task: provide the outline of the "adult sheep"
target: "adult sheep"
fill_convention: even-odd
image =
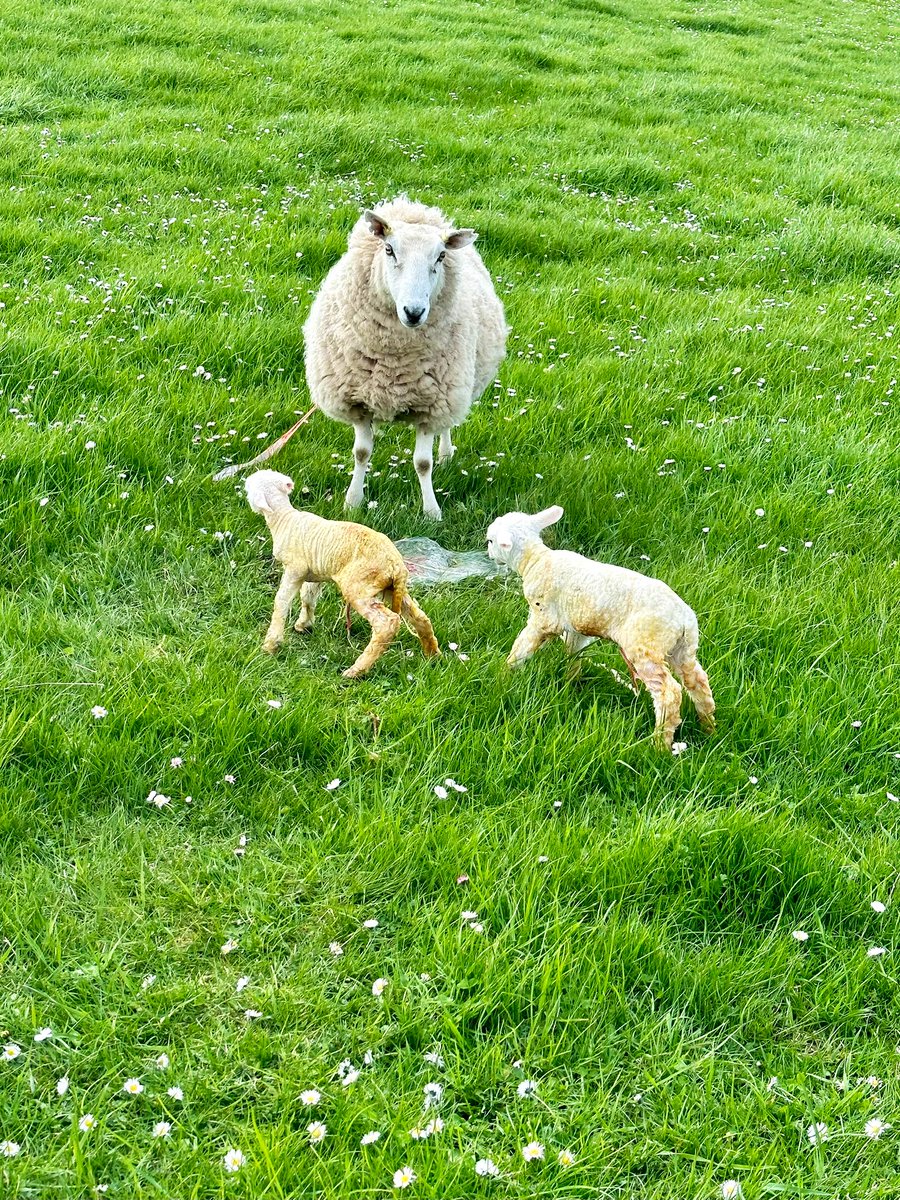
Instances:
[[[362,505],[366,472],[371,458],[375,424],[398,421],[413,425],[416,432],[414,463],[420,482],[424,513],[436,520],[442,519],[432,482],[434,436],[439,435],[439,463],[455,453],[450,431],[465,419],[472,404],[492,380],[505,354],[507,328],[503,307],[473,243],[477,235],[473,229],[456,230],[439,209],[416,203],[402,196],[363,213],[350,234],[347,251],[326,276],[305,324],[306,374],[313,402],[329,417],[354,427],[354,470],[345,501],[348,508]]]

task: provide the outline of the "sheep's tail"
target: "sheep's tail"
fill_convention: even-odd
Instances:
[[[395,575],[393,580],[392,589],[391,610],[397,614],[401,613],[404,600],[407,594],[407,577],[404,569],[403,576]]]
[[[297,422],[282,434],[279,438],[250,461],[225,467],[213,476],[213,481],[219,482],[232,477],[241,471],[257,465],[271,458],[282,449],[287,442],[300,427],[306,424],[318,406],[314,404]]]

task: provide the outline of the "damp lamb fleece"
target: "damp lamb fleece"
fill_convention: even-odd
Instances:
[[[470,245],[447,255],[441,292],[433,297],[431,314],[425,328],[405,328],[397,319],[395,303],[385,281],[383,241],[373,234],[364,217],[360,217],[350,234],[348,250],[329,272],[316,298],[304,328],[307,378],[313,401],[330,417],[350,425],[368,416],[377,422],[408,421],[434,434],[462,423],[475,400],[492,380],[505,352],[507,329],[503,308],[478,252]],[[454,227],[439,210],[400,197],[373,210],[391,227],[403,223],[432,225],[448,235]]]

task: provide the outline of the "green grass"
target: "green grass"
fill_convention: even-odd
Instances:
[[[7,5],[0,16],[0,1038],[24,1048],[0,1067],[0,1134],[22,1152],[0,1160],[0,1194],[29,1200],[386,1197],[401,1166],[418,1175],[407,1195],[452,1200],[495,1194],[558,1200],[705,1200],[737,1178],[747,1198],[897,1197],[900,1078],[895,889],[900,881],[900,435],[897,422],[897,7],[870,3],[75,0]],[[665,578],[696,608],[717,703],[719,736],[706,742],[689,716],[686,754],[668,761],[649,747],[652,716],[611,674],[615,653],[593,649],[578,683],[567,682],[561,646],[508,678],[502,662],[526,612],[516,579],[421,593],[446,656],[427,665],[407,633],[366,680],[348,687],[338,672],[354,659],[366,630],[348,642],[333,594],[312,638],[293,637],[280,659],[259,653],[277,576],[263,526],[238,489],[209,479],[228,460],[241,461],[307,408],[300,325],[361,206],[405,190],[479,229],[514,335],[494,391],[458,432],[459,453],[439,475],[447,546],[481,546],[497,514],[563,503],[554,542]],[[393,536],[430,533],[421,517],[408,431],[387,430],[376,443],[367,519]],[[351,458],[351,433],[319,416],[284,451],[310,508],[338,517]],[[440,1134],[414,1143],[425,1082],[444,1084]],[[375,1057],[347,1089],[339,1061]],[[869,1141],[863,1124],[876,1114],[898,1128]],[[547,1160],[525,1166],[520,1146],[538,1138]],[[432,788],[451,775],[469,788],[442,800]],[[494,1159],[503,1179],[477,1179],[478,1157]],[[222,1169],[230,1146],[247,1155],[234,1176]],[[321,1118],[325,1143],[309,1147],[306,1125]],[[817,1149],[805,1135],[820,1120],[831,1138]],[[539,1098],[517,1098],[517,1083],[539,1080]],[[299,1104],[303,1088],[323,1093],[315,1112]],[[171,1137],[154,1141],[154,1122],[170,1120]]]

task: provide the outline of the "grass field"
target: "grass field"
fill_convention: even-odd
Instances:
[[[900,231],[897,7],[889,2],[697,3],[687,0],[444,1],[176,0],[19,1],[0,12],[0,476],[0,689],[0,1043],[0,1192],[5,1200],[272,1198],[390,1196],[396,1170],[412,1167],[411,1196],[458,1200],[489,1194],[576,1200],[700,1200],[724,1195],[837,1200],[900,1196],[900,1036],[895,889],[900,881],[900,440],[896,325]],[[474,227],[514,329],[499,380],[459,431],[456,459],[437,473],[446,546],[476,549],[497,513],[564,504],[552,542],[663,577],[697,609],[721,730],[710,742],[686,719],[686,752],[668,760],[650,748],[651,709],[614,679],[615,651],[596,647],[573,684],[557,645],[512,677],[502,663],[526,611],[516,578],[421,592],[446,656],[428,665],[407,633],[362,683],[340,680],[366,635],[357,624],[348,642],[337,597],[323,598],[318,629],[274,659],[259,652],[277,578],[265,529],[234,486],[209,480],[223,463],[248,458],[307,407],[300,325],[361,206],[404,190]],[[318,416],[277,460],[320,515],[340,516],[353,435]],[[394,537],[432,532],[422,520],[408,432],[388,430],[377,441],[365,519]],[[500,1177],[475,1175],[475,1160],[492,1159]],[[409,1137],[437,1114],[443,1131]],[[423,1115],[426,1083],[444,1092]]]

